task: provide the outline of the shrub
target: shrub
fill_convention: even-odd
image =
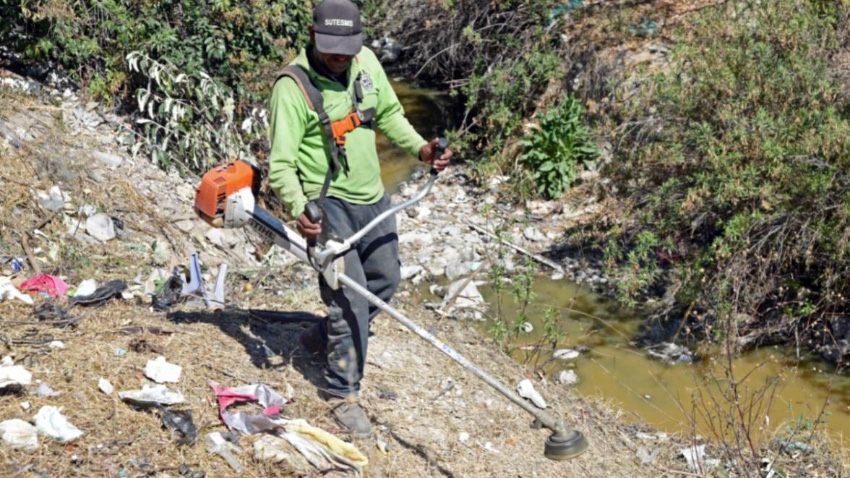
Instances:
[[[0,0],[0,42],[24,54],[26,59],[57,62],[93,94],[111,104],[131,106],[130,100],[147,97],[141,131],[147,142],[156,146],[158,160],[187,159],[190,166],[203,169],[218,156],[198,142],[221,140],[220,127],[227,122],[241,125],[253,114],[252,102],[262,100],[271,87],[266,72],[281,67],[293,47],[306,39],[310,3],[297,0],[219,0],[136,2],[120,0],[43,0],[32,2]],[[185,139],[189,129],[194,128],[199,141],[181,142],[171,134],[163,116],[180,116],[183,133],[173,132]],[[132,52],[137,58],[164,76],[151,75],[151,68],[132,68],[127,59]],[[215,105],[210,98],[231,98],[224,115],[224,104]],[[244,132],[248,138],[257,131],[249,129]],[[168,159],[164,152],[177,156]],[[172,81],[179,77],[187,81]],[[159,125],[149,123],[158,119]]]
[[[539,115],[539,127],[532,130],[529,135],[520,141],[526,150],[519,159],[529,172],[537,193],[551,199],[559,197],[575,180],[578,166],[593,160],[598,156],[598,148],[591,142],[589,129],[582,124],[582,107],[579,100],[571,95],[559,105]]]
[[[649,267],[642,290],[652,285],[658,263],[674,271],[675,310],[703,310],[715,315],[743,313],[789,327],[804,316],[812,332],[825,314],[846,313],[850,284],[844,279],[850,271],[850,180],[845,173],[850,167],[850,102],[837,75],[842,71],[829,59],[849,37],[840,5],[827,2],[781,0],[774,2],[740,2],[706,10],[688,25],[691,40],[681,42],[674,50],[675,61],[668,72],[659,74],[637,95],[623,101],[619,112],[626,122],[613,174],[632,207],[620,232],[607,247],[609,251],[634,250],[650,236],[650,256],[628,261],[621,274],[633,278]],[[743,323],[741,334],[757,333],[758,322]]]

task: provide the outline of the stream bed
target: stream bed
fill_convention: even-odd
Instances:
[[[585,396],[597,398],[623,411],[626,420],[669,432],[695,433],[718,439],[719,425],[732,410],[722,395],[729,390],[728,364],[720,350],[703,351],[695,360],[670,361],[651,358],[647,351],[634,346],[633,340],[642,322],[640,317],[620,307],[613,301],[569,280],[555,280],[541,276],[534,280],[533,289],[536,298],[526,310],[534,331],[511,337],[512,356],[533,366],[544,364],[539,368],[549,380],[555,380],[562,371],[572,370],[578,378],[576,385],[567,385]],[[734,359],[731,366],[735,380],[740,382],[741,402],[751,425],[773,431],[783,426],[798,430],[800,439],[819,417],[833,434],[850,434],[850,378],[834,372],[831,366],[815,358],[797,355],[797,350],[780,347],[767,347],[748,352]],[[411,122],[426,139],[431,139],[458,122],[455,100],[442,93],[417,88],[402,82],[394,82],[394,87]],[[378,134],[378,145],[385,188],[392,193],[423,165],[389,142],[385,136]],[[582,351],[577,357],[568,360],[552,359],[551,348],[534,356],[532,349],[542,339],[543,315],[547,308],[558,311],[563,339],[554,349],[577,349]],[[509,293],[502,300],[502,317],[511,320],[520,312]],[[491,309],[488,313],[492,318],[497,296],[485,283],[480,288]],[[492,321],[476,321],[483,335],[488,336]],[[424,296],[429,296],[427,283],[418,287]]]

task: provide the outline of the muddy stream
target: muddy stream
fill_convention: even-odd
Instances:
[[[646,351],[636,347],[632,343],[641,322],[637,315],[621,308],[612,300],[589,291],[587,287],[565,280],[554,281],[542,276],[535,280],[533,290],[536,298],[527,310],[534,331],[513,338],[514,357],[521,362],[528,360],[532,366],[544,364],[540,369],[553,381],[562,370],[574,370],[579,382],[572,386],[582,395],[598,398],[622,410],[627,421],[644,424],[663,431],[690,433],[695,423],[697,433],[707,437],[715,437],[707,418],[716,420],[725,414],[714,403],[724,403],[720,393],[728,393],[728,380],[723,355],[720,351],[706,352],[694,361],[668,361],[650,358]],[[744,402],[751,396],[755,400],[753,424],[774,430],[780,427],[798,428],[803,436],[818,416],[834,435],[850,434],[850,377],[834,373],[832,367],[815,357],[799,356],[792,347],[768,347],[749,352],[735,359],[732,365],[736,381],[744,379],[741,391]],[[457,121],[443,113],[453,110],[454,101],[446,95],[398,82],[393,84],[412,124],[427,138],[432,138]],[[422,166],[379,134],[378,141],[385,187],[391,191]],[[551,308],[558,311],[564,337],[556,349],[579,348],[583,352],[573,360],[553,359],[551,353],[529,354],[542,337],[544,311]],[[510,320],[519,311],[510,294],[506,293],[502,301],[502,315]],[[497,301],[494,292],[485,285],[482,291],[489,304]],[[491,323],[481,320],[478,327],[486,337]]]

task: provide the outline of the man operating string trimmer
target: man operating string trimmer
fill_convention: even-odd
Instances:
[[[314,8],[309,44],[278,77],[271,100],[271,125],[270,184],[297,222],[297,229],[307,240],[324,242],[331,237],[347,238],[392,206],[382,184],[374,128],[378,128],[397,145],[439,172],[446,167],[453,154],[450,149],[440,150],[437,139],[427,143],[410,125],[381,65],[372,51],[362,47],[360,12],[349,0],[324,0]],[[365,435],[371,431],[370,421],[357,399],[366,359],[370,321],[380,310],[346,286],[333,290],[320,275],[321,296],[328,308],[328,317],[302,334],[301,343],[309,352],[326,355],[325,390],[328,399],[337,402],[332,411],[337,422],[354,434]],[[344,273],[386,303],[390,300],[399,283],[398,239],[394,217],[389,217],[355,243],[344,255]]]

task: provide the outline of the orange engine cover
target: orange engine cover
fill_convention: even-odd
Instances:
[[[237,160],[214,168],[205,174],[202,179],[195,198],[195,206],[201,214],[210,219],[222,217],[225,211],[227,196],[246,187],[251,187],[256,192],[259,186],[260,175],[251,164],[241,160]]]

